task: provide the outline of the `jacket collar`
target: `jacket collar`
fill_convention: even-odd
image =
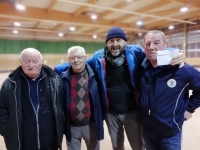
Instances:
[[[22,71],[23,73],[21,66],[20,66],[12,72],[9,76],[10,79],[12,80],[16,80],[20,78],[21,76]],[[44,73],[45,74],[49,75],[50,77],[55,78],[57,75],[51,68],[45,65],[42,65],[42,69],[41,69]]]
[[[150,62],[148,61],[147,57],[145,57],[141,65],[143,67],[146,69],[149,65]]]
[[[72,68],[71,64],[70,67],[65,71],[60,74],[61,78],[68,78],[69,79],[71,77],[70,72]],[[85,62],[86,71],[87,69],[89,78],[91,78],[94,74],[94,73],[91,67],[86,63]]]

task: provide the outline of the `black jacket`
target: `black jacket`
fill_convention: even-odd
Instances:
[[[8,76],[10,77],[6,79],[3,84],[0,93],[0,133],[4,138],[7,150],[20,150],[21,148],[21,134],[22,130],[21,119],[22,115],[21,114],[21,92],[22,94],[21,87],[21,67],[20,67],[15,70]],[[61,146],[64,129],[64,123],[63,102],[63,90],[62,81],[60,77],[50,68],[46,66],[43,65],[43,69],[47,75],[50,81],[51,97],[52,107],[54,120],[55,120],[57,140],[58,140],[58,147],[62,150]]]

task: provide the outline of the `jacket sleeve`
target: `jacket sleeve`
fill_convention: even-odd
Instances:
[[[63,83],[61,77],[59,77],[59,81],[60,87],[59,85],[60,99],[60,103],[62,111],[63,113],[64,111],[64,101],[63,103],[64,99],[63,88]]]
[[[132,45],[136,48],[134,48],[135,50],[135,54],[139,64],[140,65],[143,61],[146,56],[144,51],[142,47],[138,45]]]
[[[9,116],[6,102],[6,94],[5,85],[4,87],[5,81],[4,84],[2,86],[0,93],[0,133],[2,136],[3,131],[6,126],[6,124],[8,120]]]
[[[99,92],[98,85],[96,87],[97,82],[96,80],[95,84],[92,84],[93,86],[91,91],[95,92],[90,94],[94,94],[93,97],[96,100],[92,101],[94,102],[93,106],[94,104],[94,115],[96,127],[97,135],[98,140],[102,140],[104,139],[104,135],[103,120],[103,114],[104,116],[103,112],[105,111],[103,111],[101,103],[100,98]],[[94,80],[90,82],[92,82],[95,81],[97,78],[98,77],[94,76]]]
[[[200,72],[194,68],[193,67],[189,67],[189,70],[188,70],[190,74],[189,83],[189,89],[193,90],[192,91],[192,93],[190,97],[189,96],[189,101],[188,106],[186,110],[191,113],[193,113],[195,110],[196,109],[199,107],[200,107]]]
[[[59,64],[55,66],[53,70],[57,73],[60,74],[65,71],[69,68],[70,64],[69,62],[64,62],[66,63]]]
[[[94,56],[94,55],[90,57],[86,60],[86,64],[87,62],[93,69],[94,71],[95,69]]]
[[[193,91],[192,94],[189,99],[189,103],[187,109],[186,110],[191,113],[193,113],[195,110],[196,109],[200,106],[200,91]]]

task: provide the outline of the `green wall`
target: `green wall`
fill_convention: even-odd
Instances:
[[[85,48],[87,54],[88,53],[94,53],[94,51],[101,49],[105,46],[105,43],[91,42],[59,42],[43,41],[25,40],[4,40],[0,39],[0,54],[18,54],[24,49],[30,47],[35,48],[41,52],[42,54],[53,53],[58,54],[63,53],[67,53],[67,49],[73,46],[81,46]]]

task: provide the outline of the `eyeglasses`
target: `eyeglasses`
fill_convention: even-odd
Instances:
[[[72,56],[74,57],[69,57],[70,60],[73,61],[76,59],[78,60],[82,60],[85,56]]]

